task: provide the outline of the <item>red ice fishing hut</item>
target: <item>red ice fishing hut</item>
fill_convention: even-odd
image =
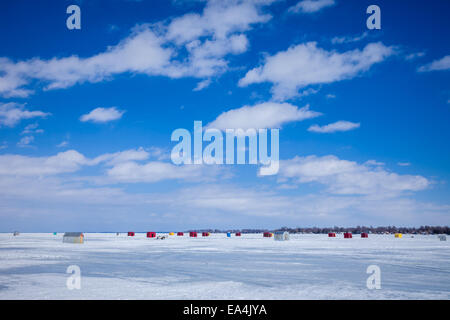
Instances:
[[[178,231],[177,236],[182,236],[185,234],[183,232],[179,232]]]
[[[197,237],[197,232],[190,232],[189,235],[191,237]]]
[[[352,234],[353,233],[348,232],[344,233],[344,238],[352,238]]]
[[[328,237],[336,237],[336,233],[328,233]]]
[[[208,232],[202,232],[202,236],[205,237],[209,236],[211,234]]]
[[[368,233],[363,232],[362,234],[361,232],[361,238],[368,238]]]
[[[263,235],[263,237],[272,237],[273,234],[270,232],[264,232]]]
[[[236,232],[235,236],[241,236],[241,232]]]
[[[156,232],[147,232],[147,238],[155,238],[156,236]]]
[[[128,236],[135,236],[135,233],[133,232],[128,232]]]

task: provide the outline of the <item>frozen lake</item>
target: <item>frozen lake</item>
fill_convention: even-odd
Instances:
[[[331,239],[324,235],[291,235],[291,241],[278,242],[270,238],[263,238],[261,234],[244,234],[240,237],[227,238],[225,234],[213,234],[209,237],[194,238],[171,236],[166,240],[147,239],[142,232],[131,238],[125,234],[85,233],[85,244],[72,244],[62,243],[62,234],[21,234],[15,237],[10,234],[0,234],[0,299],[450,299],[450,247],[448,241],[441,241],[435,236],[405,235],[400,240],[391,235],[369,235],[369,239],[362,239],[356,234],[353,239],[343,239],[343,234]],[[367,289],[366,282],[368,276],[366,270],[369,265],[377,265],[381,271],[381,289]],[[81,289],[69,290],[65,284],[70,275],[66,271],[70,265],[78,265],[81,271]]]

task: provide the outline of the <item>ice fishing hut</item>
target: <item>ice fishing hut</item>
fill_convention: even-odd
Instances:
[[[446,235],[439,235],[438,237],[440,241],[446,241]]]
[[[178,231],[177,236],[184,236],[184,233],[183,232],[179,232]]]
[[[270,232],[264,232],[263,235],[263,237],[271,237],[274,235]]]
[[[197,232],[190,232],[189,235],[191,237],[197,237]]]
[[[402,238],[402,233],[395,233],[395,238]]]
[[[13,232],[13,236],[17,236],[21,234],[19,233],[21,232],[15,231]]]
[[[352,238],[352,233],[350,232],[345,232],[344,234],[344,238]]]
[[[328,232],[328,237],[336,237],[336,233],[330,232],[329,234]]]
[[[368,238],[368,233],[364,232],[362,233],[361,234],[361,238]]]
[[[156,232],[147,232],[147,238],[155,238],[156,236]]]
[[[231,232],[227,232],[227,237],[231,237]]]
[[[131,236],[135,236],[135,232],[128,232],[128,234],[126,235]]]
[[[84,243],[84,234],[80,232],[65,232],[63,238],[63,243],[80,243],[80,244]]]
[[[286,231],[276,231],[274,235],[274,240],[279,241],[286,241],[290,239],[289,233]]]
[[[170,232],[169,235],[172,236],[174,235],[174,232]]]
[[[235,236],[241,236],[241,232],[236,232]]]
[[[202,232],[202,237],[206,237],[210,236],[210,233],[208,232]]]

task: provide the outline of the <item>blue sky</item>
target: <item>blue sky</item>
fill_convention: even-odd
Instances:
[[[307,1],[158,1],[10,1],[0,3],[0,230],[44,231],[185,230],[191,228],[272,228],[283,226],[426,225],[449,225],[449,178],[450,60],[448,11],[450,4],[444,1],[356,1],[329,0]],[[217,124],[219,116],[230,129],[238,124],[251,128],[280,128],[280,169],[277,175],[261,176],[257,165],[173,165],[170,159],[171,133],[179,127],[192,131],[195,119],[207,124]],[[369,30],[366,26],[366,7],[375,3],[381,8],[381,30]],[[76,3],[81,9],[81,30],[68,30],[66,7]]]

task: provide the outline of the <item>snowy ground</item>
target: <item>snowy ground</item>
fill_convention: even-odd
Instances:
[[[414,236],[406,235],[401,239],[395,239],[393,235],[369,235],[369,239],[362,239],[356,236],[352,239],[330,238],[325,235],[291,235],[291,241],[280,242],[264,237],[260,234],[244,234],[240,237],[227,238],[225,234],[213,234],[207,238],[195,238],[171,236],[166,240],[147,239],[144,234],[138,234],[134,237],[113,234],[87,233],[84,244],[62,244],[62,234],[21,234],[15,237],[10,234],[0,234],[0,299],[450,299],[450,241],[441,241],[435,236]],[[365,284],[369,275],[365,272],[369,265],[378,265],[381,270],[381,290],[369,290]],[[69,265],[78,265],[81,270],[81,289],[68,290],[66,283],[69,276],[66,272]]]

